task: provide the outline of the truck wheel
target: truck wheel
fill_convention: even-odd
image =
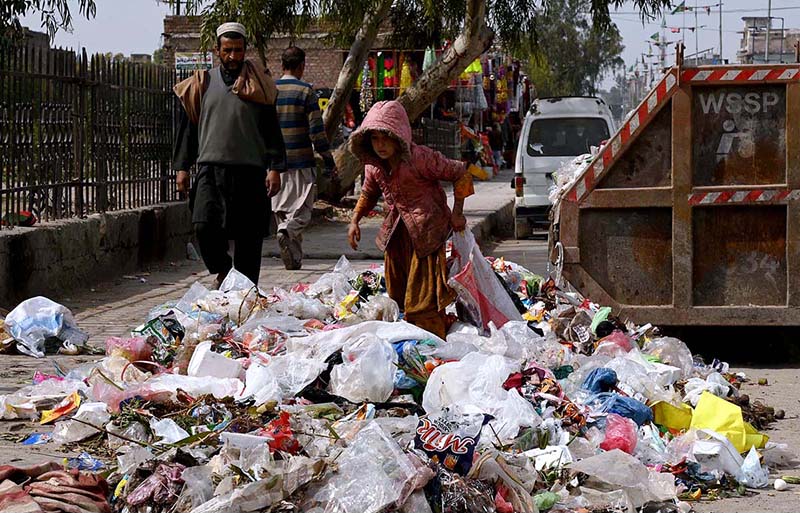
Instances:
[[[532,230],[527,218],[515,218],[515,238],[518,240],[526,239],[530,238],[532,234]]]

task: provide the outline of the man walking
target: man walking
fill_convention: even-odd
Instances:
[[[269,229],[270,209],[269,197],[278,193],[281,186],[281,173],[285,168],[285,151],[275,106],[277,92],[273,81],[258,64],[245,60],[246,43],[244,26],[238,23],[225,23],[218,28],[216,52],[221,65],[210,70],[198,71],[190,78],[176,85],[175,91],[183,106],[173,159],[179,192],[187,192],[189,185],[189,169],[196,161],[197,173],[190,194],[192,219],[202,258],[210,273],[216,275],[215,285],[217,289],[231,268],[235,268],[257,284],[260,272],[263,239]]]
[[[310,84],[301,80],[305,70],[305,52],[297,47],[288,47],[282,55],[283,76],[276,82],[278,91],[277,110],[287,154],[286,172],[282,174],[282,189],[272,200],[272,207],[277,223],[277,238],[283,262],[287,270],[296,270],[302,267],[302,233],[311,221],[316,191],[316,166],[314,150],[322,155],[326,168],[332,169],[334,165],[324,128],[317,98]]]

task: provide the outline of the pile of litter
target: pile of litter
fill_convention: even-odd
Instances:
[[[262,291],[234,270],[216,291],[195,283],[179,301],[155,308],[129,338],[108,338],[103,359],[60,373],[37,372],[31,385],[0,398],[1,419],[35,419],[54,429],[32,434],[24,444],[58,444],[83,453],[65,463],[29,468],[0,467],[0,506],[26,504],[26,512],[58,510],[138,513],[181,512],[466,512],[686,512],[689,500],[722,497],[768,486],[768,468],[794,465],[788,446],[771,442],[746,420],[756,420],[761,430],[781,414],[740,397],[737,387],[746,377],[730,373],[726,363],[701,361],[678,339],[660,337],[654,327],[625,325],[605,309],[510,261],[483,258],[470,234],[455,235],[450,260],[450,283],[460,294],[446,341],[401,320],[398,307],[386,294],[380,266],[357,273],[343,257],[335,269],[312,284],[298,284],[291,290]],[[58,347],[79,348],[86,340],[67,309],[41,297],[23,303],[0,324],[0,338],[35,356]]]

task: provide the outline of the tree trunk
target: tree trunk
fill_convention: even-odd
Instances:
[[[323,117],[327,137],[329,141],[333,140],[339,127],[352,91],[378,33],[379,27],[387,17],[393,0],[381,0],[375,11],[367,12],[338,77],[337,82]]]
[[[430,68],[409,88],[397,99],[407,111],[410,120],[414,120],[428,108],[442,92],[446,90],[451,82],[462,73],[471,62],[490,48],[494,35],[493,31],[485,23],[486,0],[468,0],[466,16],[464,29],[436,63]]]

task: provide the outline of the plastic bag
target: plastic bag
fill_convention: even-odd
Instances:
[[[394,378],[397,361],[397,355],[392,345],[383,340],[367,335],[361,335],[345,345],[342,353],[343,363],[335,366],[331,372],[330,385],[330,392],[353,402],[369,401],[374,402],[383,402],[389,398],[394,388]]]
[[[337,458],[338,472],[327,474],[319,484],[312,487],[306,495],[314,504],[325,505],[325,511],[334,511],[358,513],[376,513],[391,505],[397,506],[404,503],[413,490],[417,473],[417,469],[394,440],[390,437],[374,422],[369,422],[357,435],[352,444]],[[303,504],[302,511],[309,511],[311,505]]]
[[[388,296],[376,295],[371,298],[361,306],[357,313],[357,317],[359,322],[375,320],[389,322],[395,322],[399,317],[400,311],[396,302]]]
[[[490,322],[494,322],[495,326],[502,328],[505,323],[511,320],[522,321],[521,315],[491,267],[482,254],[470,229],[454,233],[452,238],[454,261],[449,271],[448,283],[458,294],[458,301],[465,306],[471,316],[478,325],[488,331]]]
[[[79,329],[70,310],[63,306],[45,297],[38,296],[24,301],[9,313],[5,320],[6,329],[17,342],[17,349],[22,353],[39,358],[43,357],[45,353],[45,343],[48,338],[53,337],[58,338],[62,343],[64,347],[84,345],[89,336]]]
[[[200,377],[207,376],[221,378],[239,378],[243,370],[241,362],[212,351],[212,342],[203,342],[197,346],[192,356],[187,369],[187,375]]]
[[[605,437],[603,441],[600,445],[600,448],[606,451],[618,449],[629,454],[633,454],[637,444],[637,426],[633,421],[612,413],[606,417]]]
[[[153,352],[153,348],[144,337],[123,338],[117,337],[111,337],[106,340],[106,355],[113,356],[118,356],[126,359],[131,362],[138,361],[145,361],[149,360]]]
[[[181,476],[185,484],[183,495],[188,497],[191,503],[192,508],[196,508],[210,500],[213,496],[214,487],[212,478],[213,474],[212,468],[207,465],[201,466],[191,467],[184,470]]]
[[[704,392],[709,392],[715,396],[723,398],[727,396],[730,391],[730,384],[722,375],[716,372],[712,372],[705,380],[698,378],[692,378],[688,380],[684,387],[684,401],[696,407],[700,399]]]
[[[653,413],[651,409],[640,401],[614,393],[598,393],[591,397],[587,403],[593,412],[608,413],[615,413],[621,416],[631,419],[641,426],[646,423],[653,421]]]
[[[81,404],[73,419],[77,419],[94,425],[99,428],[97,429],[72,419],[56,423],[53,432],[53,440],[58,443],[71,443],[76,442],[100,433],[103,428],[104,424],[111,420],[105,403],[93,402]]]
[[[541,423],[541,419],[534,409],[533,405],[520,396],[516,389],[504,390],[503,384],[511,373],[518,370],[518,364],[501,356],[474,352],[466,355],[461,361],[446,363],[435,368],[429,378],[423,394],[422,406],[428,414],[439,412],[452,405],[475,406],[479,411],[494,416],[491,426],[502,442],[511,443],[519,432],[520,427],[535,427]]]
[[[688,379],[692,377],[694,373],[694,366],[692,354],[688,347],[679,339],[668,337],[653,339],[647,342],[643,348],[644,352],[658,358],[660,362],[680,368],[684,379]]]
[[[463,475],[467,474],[472,466],[474,451],[480,439],[482,428],[493,418],[478,411],[462,411],[461,406],[455,405],[444,410],[420,418],[414,441],[415,447],[423,451],[429,456],[449,470]]]
[[[769,483],[769,472],[766,466],[761,465],[758,454],[755,447],[751,447],[742,464],[738,478],[741,483],[751,488],[766,488]]]
[[[589,475],[593,479],[623,490],[628,496],[633,506],[637,508],[648,502],[674,499],[676,495],[674,476],[668,473],[660,473],[650,470],[635,458],[615,448],[570,465],[571,470]],[[591,481],[585,484],[590,489]]]
[[[333,272],[322,275],[314,284],[312,284],[305,293],[308,297],[316,298],[327,304],[332,305],[337,303],[343,299],[352,289],[351,285],[347,276],[342,273],[337,272]]]
[[[150,418],[150,427],[154,435],[158,440],[155,444],[173,444],[190,436],[188,435],[190,434],[180,427],[171,419],[162,419]]]
[[[627,352],[631,351],[633,348],[633,341],[626,334],[619,330],[615,330],[608,336],[599,340],[597,350],[602,352],[603,351],[602,347],[607,344],[618,346],[622,351]]]
[[[324,320],[331,316],[331,308],[327,306],[317,299],[310,298],[303,294],[297,293],[287,292],[281,289],[275,289],[275,294],[280,300],[271,306],[271,310],[280,313],[293,316],[299,319],[315,319]]]
[[[760,433],[751,425],[743,420],[742,411],[740,407],[705,391],[698,402],[693,414],[690,428],[711,430],[727,438],[733,445],[739,453],[749,450],[753,446],[761,448],[766,444],[768,437]]]
[[[593,371],[586,377],[581,387],[593,393],[609,392],[612,391],[618,382],[617,374],[614,370],[602,367],[591,370]]]

